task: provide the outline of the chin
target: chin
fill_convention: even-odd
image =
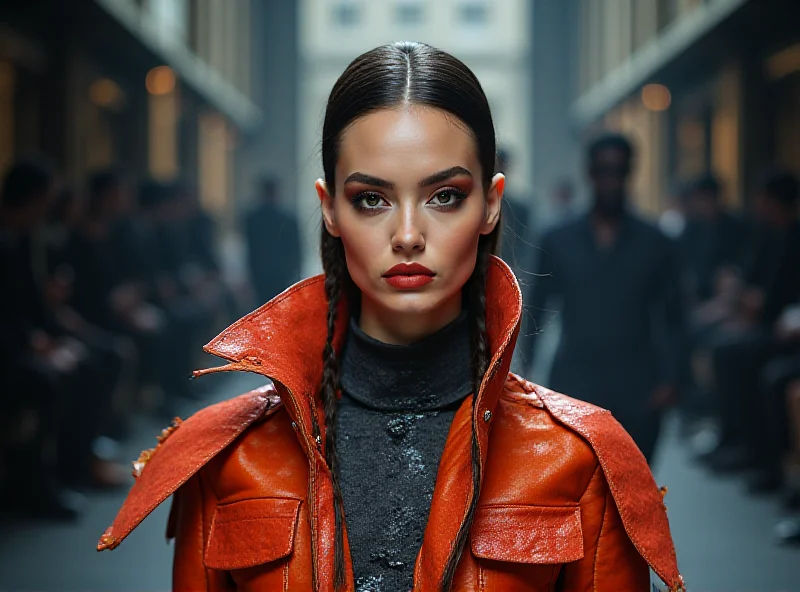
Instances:
[[[427,315],[443,306],[447,299],[438,294],[426,293],[424,291],[414,292],[409,292],[389,294],[381,294],[376,300],[380,306],[393,313],[403,315]]]

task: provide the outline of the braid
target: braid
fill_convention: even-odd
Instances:
[[[323,374],[320,393],[325,415],[325,456],[331,472],[334,496],[335,528],[334,553],[334,587],[337,591],[345,585],[344,541],[343,530],[343,504],[339,481],[339,467],[336,449],[336,437],[337,425],[336,418],[337,406],[336,401],[339,388],[339,368],[333,344],[337,307],[348,277],[342,243],[327,232],[323,226],[321,241],[321,252],[325,276],[325,289],[328,300],[327,327],[327,339],[323,353]],[[315,438],[319,438],[319,427],[315,416],[313,422]]]
[[[489,255],[494,249],[497,235],[494,233],[490,236],[481,237],[475,269],[466,287],[466,298],[470,316],[474,321],[471,331],[473,386],[472,412],[473,418],[481,384],[490,364],[490,351],[486,327],[486,280],[489,263]],[[478,501],[481,480],[477,432],[473,430],[471,448],[473,487],[472,495],[466,516],[456,536],[454,547],[442,576],[441,589],[445,592],[450,592],[458,564],[468,539]]]

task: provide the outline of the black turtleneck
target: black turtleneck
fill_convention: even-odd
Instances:
[[[352,321],[340,364],[340,377],[343,395],[339,403],[337,417],[337,448],[340,466],[340,479],[357,592],[392,592],[412,589],[414,564],[428,517],[439,461],[453,417],[463,399],[472,392],[469,329],[465,312],[455,321],[436,333],[408,346],[387,345],[369,337]]]

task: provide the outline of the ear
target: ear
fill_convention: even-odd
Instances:
[[[493,231],[499,222],[505,183],[505,177],[502,173],[498,173],[492,179],[491,184],[486,197],[486,217],[482,228],[481,229],[481,234],[488,235]]]
[[[328,232],[333,236],[338,238],[340,235],[335,219],[333,197],[329,192],[326,184],[323,179],[317,179],[315,186],[319,199],[324,223]]]

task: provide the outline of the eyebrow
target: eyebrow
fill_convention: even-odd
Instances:
[[[460,166],[456,166],[433,174],[423,179],[419,182],[419,187],[427,187],[447,180],[457,176],[465,176],[472,177],[470,171]],[[360,172],[354,172],[345,179],[344,184],[347,185],[348,183],[357,182],[382,188],[393,189],[394,185],[392,182]]]

